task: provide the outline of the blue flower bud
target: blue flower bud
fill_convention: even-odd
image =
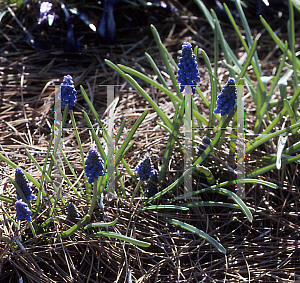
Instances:
[[[15,173],[15,181],[23,193],[25,197],[28,201],[36,199],[34,198],[36,197],[32,194],[32,190],[30,185],[26,177],[20,168],[16,168]],[[19,201],[21,198],[16,190],[17,198]]]
[[[74,218],[78,218],[79,216],[79,212],[76,206],[71,202],[68,204],[67,211],[68,217]]]
[[[72,110],[76,103],[76,96],[77,92],[75,89],[73,79],[70,75],[66,75],[68,76],[65,76],[62,84],[61,85],[61,96],[62,104],[61,102],[62,107],[65,107],[68,103],[69,105],[69,109]]]
[[[216,107],[214,111],[215,114],[219,113],[222,115],[220,116],[228,115],[234,107],[236,105],[237,93],[235,82],[234,78],[230,78],[227,83],[224,87],[219,95],[216,103]]]
[[[184,43],[182,46],[182,54],[179,60],[178,68],[179,68],[178,72],[178,76],[177,80],[180,85],[180,89],[181,93],[184,89],[185,85],[190,85],[192,89],[192,93],[195,94],[196,90],[196,85],[201,81],[199,72],[197,68],[198,65],[195,56],[192,51],[192,46],[188,43]]]
[[[151,175],[154,175],[155,172],[150,158],[149,156],[145,156],[147,157],[142,161],[139,164],[135,169],[135,170],[137,173],[140,180],[144,181],[148,181]]]
[[[88,181],[91,185],[94,181],[94,179],[98,179],[100,176],[104,176],[104,167],[103,165],[104,163],[102,159],[99,155],[97,151],[94,149],[90,149],[88,153],[87,160],[86,158],[85,165],[85,173],[88,178]]]
[[[33,221],[32,220],[31,216],[32,212],[26,203],[22,202],[22,200],[19,200],[15,202],[15,208],[17,215],[17,217],[16,217],[18,221],[25,220],[27,220],[29,222]]]

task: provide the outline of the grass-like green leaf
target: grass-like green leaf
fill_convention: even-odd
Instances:
[[[141,209],[141,211],[149,210],[164,209],[186,210],[190,210],[188,208],[180,205],[149,205],[151,206],[146,206]]]
[[[114,232],[99,232],[89,235],[92,237],[100,237],[102,236],[114,238],[139,246],[144,247],[148,247],[152,244],[146,242],[131,238]]]
[[[204,239],[214,246],[215,247],[222,253],[226,254],[226,250],[219,242],[209,235],[201,230],[191,225],[175,219],[167,218],[163,218],[164,221],[169,223],[180,227],[195,234]]]
[[[192,202],[180,204],[179,206],[191,208],[192,207],[200,207],[204,206],[211,207],[225,207],[237,209],[241,209],[241,208],[238,204],[228,203],[221,202],[209,201],[199,201],[197,202]],[[249,208],[250,211],[254,211],[254,209],[253,208]]]
[[[106,227],[115,225],[118,221],[117,217],[114,221],[108,222],[103,222],[91,223],[85,226],[84,229],[94,228],[95,227]]]

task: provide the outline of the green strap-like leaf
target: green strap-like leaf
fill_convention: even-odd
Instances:
[[[149,206],[146,206],[141,209],[141,211],[149,210],[164,209],[169,209],[186,210],[190,210],[186,207],[185,207],[177,205],[153,205]]]
[[[189,224],[179,221],[179,220],[167,218],[163,218],[164,221],[174,225],[178,226],[195,234],[204,239],[214,246],[222,253],[226,254],[226,250],[219,242],[209,235],[201,230]]]
[[[106,227],[115,225],[118,221],[118,219],[113,220],[115,221],[109,222],[105,222],[107,223],[103,222],[91,223],[85,226],[84,229],[86,229],[96,227]]]
[[[115,238],[132,244],[143,247],[148,247],[152,244],[142,241],[138,240],[125,236],[122,235],[114,232],[99,232],[89,235],[92,237],[100,237],[102,236]]]

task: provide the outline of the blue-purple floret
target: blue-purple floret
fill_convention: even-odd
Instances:
[[[237,96],[237,92],[234,78],[230,78],[227,83],[224,87],[221,92],[218,96],[216,104],[216,108],[214,111],[215,114],[220,113],[221,116],[228,115],[234,107],[236,104]]]
[[[104,176],[104,167],[103,165],[104,163],[102,159],[99,155],[97,151],[94,149],[90,149],[88,153],[87,160],[86,158],[85,165],[85,173],[88,178],[88,181],[91,185],[94,181],[94,179],[98,179],[100,176]]]
[[[178,71],[178,76],[177,80],[180,85],[180,91],[182,92],[184,89],[186,85],[190,85],[192,89],[192,93],[195,94],[196,90],[197,83],[201,82],[199,72],[197,68],[198,65],[197,60],[194,54],[193,55],[192,47],[190,43],[184,43],[182,46],[182,52],[181,56],[179,60],[180,62],[178,65],[179,70]]]
[[[73,79],[70,75],[66,75],[68,76],[64,76],[63,82],[61,85],[61,98],[62,102],[61,103],[62,107],[65,107],[68,103],[69,105],[69,109],[72,110],[76,103],[76,96],[77,92],[75,89]]]
[[[15,181],[23,193],[25,197],[28,201],[36,199],[34,198],[36,197],[32,194],[32,190],[30,185],[26,177],[20,168],[16,168],[15,173]],[[18,201],[19,200],[22,199],[21,198],[17,191],[16,192]]]
[[[32,212],[26,203],[25,203],[21,200],[19,200],[15,202],[15,208],[17,216],[16,217],[18,221],[25,220],[27,220],[29,222],[33,221],[31,216]]]
[[[151,160],[149,156],[145,156],[147,157],[142,161],[139,164],[135,169],[135,170],[137,173],[140,180],[144,181],[148,181],[150,177],[150,176],[155,174],[155,171],[152,164]]]

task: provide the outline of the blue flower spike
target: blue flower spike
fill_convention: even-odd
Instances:
[[[76,103],[76,96],[77,92],[75,89],[73,79],[70,75],[66,75],[68,76],[64,76],[63,82],[61,85],[61,91],[60,95],[62,103],[61,101],[62,108],[63,106],[64,108],[67,104],[69,105],[69,109],[72,110]]]
[[[236,105],[237,97],[237,91],[235,81],[233,78],[230,78],[226,84],[223,88],[220,94],[218,95],[216,104],[216,108],[214,111],[215,114],[220,113],[221,116],[228,115],[234,107]]]
[[[152,164],[151,160],[149,156],[145,156],[147,157],[142,161],[139,164],[136,168],[135,170],[137,173],[140,180],[144,181],[148,181],[150,177],[150,176],[155,174],[155,171]]]
[[[15,202],[15,208],[17,215],[17,217],[16,217],[18,221],[25,220],[27,220],[29,222],[33,221],[31,216],[32,212],[26,203],[25,203],[21,200],[19,200]]]
[[[28,201],[34,200],[35,198],[36,197],[32,194],[32,190],[30,185],[25,175],[21,169],[20,168],[16,168],[15,173],[15,181],[23,193],[25,197]],[[19,200],[22,199],[21,198],[17,191],[16,192],[18,201]]]
[[[93,183],[96,178],[97,180],[100,176],[104,176],[104,163],[102,159],[96,150],[92,148],[92,149],[89,150],[86,161],[85,162],[85,173],[88,178],[88,182],[91,184]]]
[[[140,179],[133,193],[130,201],[130,205],[132,205],[134,199],[136,194],[137,194],[138,190],[144,181],[148,181],[151,176],[155,174],[156,171],[155,170],[153,167],[151,160],[149,156],[146,156],[144,160],[143,159],[135,169],[139,179]]]
[[[179,70],[178,71],[178,76],[177,80],[180,85],[180,90],[182,93],[185,87],[185,86],[190,85],[192,90],[192,93],[195,94],[196,90],[197,83],[200,83],[200,76],[199,72],[197,68],[198,65],[197,60],[194,54],[193,55],[192,47],[190,43],[183,43],[182,48],[182,52],[181,56],[179,60],[180,61],[178,65]]]

